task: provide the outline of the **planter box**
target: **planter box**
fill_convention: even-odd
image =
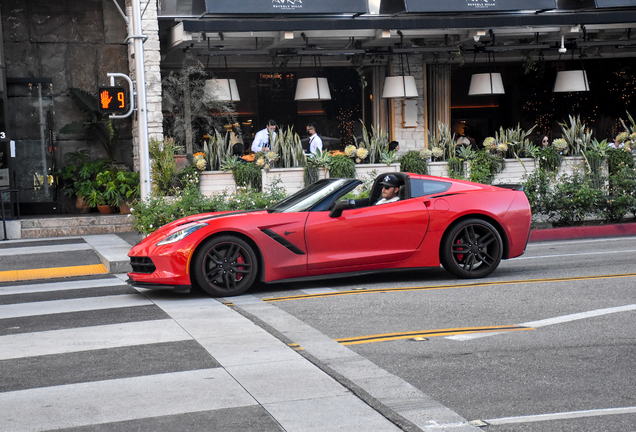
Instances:
[[[561,176],[565,174],[571,175],[575,170],[584,169],[586,164],[585,159],[581,156],[573,156],[569,157],[564,157],[560,168],[557,176]]]
[[[203,195],[207,196],[227,190],[230,192],[236,192],[236,185],[232,173],[229,171],[225,172],[219,171],[202,171],[200,178],[200,190]]]
[[[428,162],[428,171],[429,175],[433,176],[449,178],[448,162],[442,161],[440,162]]]
[[[305,187],[304,182],[304,167],[296,167],[292,168],[273,168],[268,171],[262,170],[262,182],[263,190],[266,190],[274,184],[276,180],[280,180],[280,186],[284,187],[288,195],[290,195],[300,190]]]
[[[377,175],[384,173],[391,172],[400,172],[400,164],[398,163],[390,164],[390,165],[379,163],[381,164],[356,164],[356,178],[361,179],[370,176],[375,170],[377,173]]]
[[[498,173],[493,181],[493,185],[500,184],[521,184],[524,180],[524,176],[528,174],[532,174],[536,168],[534,158],[520,158],[521,162],[516,159],[505,159],[505,169],[500,173]]]

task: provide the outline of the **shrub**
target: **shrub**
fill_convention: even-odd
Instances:
[[[405,172],[409,172],[417,174],[427,175],[428,171],[427,160],[417,151],[412,150],[405,153],[400,159],[400,167],[401,171]]]
[[[502,157],[496,156],[492,154],[486,149],[483,149],[476,152],[475,156],[471,162],[469,174],[469,180],[473,182],[485,184],[491,184],[497,173],[502,171],[505,167],[505,163]]]
[[[546,204],[546,213],[550,219],[555,220],[555,224],[564,226],[568,226],[584,220],[589,216],[597,214],[603,199],[603,191],[594,187],[590,179],[578,172],[571,175],[564,175],[557,180],[554,186],[551,198]]]
[[[523,185],[523,189],[528,199],[531,209],[533,215],[547,214],[546,203],[551,200],[551,181],[554,177],[546,170],[542,169],[538,169],[526,177]]]
[[[335,155],[337,156],[332,156],[331,161],[329,176],[333,178],[355,178],[356,174],[355,165],[352,159],[344,155]]]
[[[188,188],[176,192],[175,196],[168,197],[153,195],[147,200],[136,204],[131,210],[134,217],[133,228],[146,236],[166,224],[186,216],[203,213],[221,211],[260,209],[267,208],[285,197],[284,189],[280,187],[279,182],[275,182],[273,186],[265,192],[259,192],[249,188],[241,188],[234,194],[225,192],[208,197],[201,194],[198,188]]]

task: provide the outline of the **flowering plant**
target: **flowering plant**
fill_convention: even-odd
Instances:
[[[428,161],[432,156],[432,152],[430,149],[426,148],[419,151],[420,157],[426,161]]]
[[[269,171],[274,164],[279,158],[277,154],[272,151],[265,152],[260,152],[255,155],[256,165],[265,170],[265,171]]]
[[[483,145],[486,149],[491,151],[497,148],[497,143],[494,137],[488,137],[484,139]]]
[[[558,138],[560,139],[555,139],[552,144],[555,149],[565,154],[568,150],[568,144],[566,140],[562,138]]]
[[[497,150],[498,151],[503,153],[507,152],[508,148],[508,144],[506,143],[499,143],[496,148]]]
[[[443,157],[444,153],[444,149],[443,148],[434,146],[431,150],[432,154],[433,157],[438,159]]]
[[[345,149],[345,155],[355,160],[356,163],[361,163],[365,159],[366,159],[369,154],[369,152],[366,148],[360,147],[359,148],[354,145],[348,145]]]
[[[193,162],[197,169],[201,171],[205,169],[207,164],[205,157],[205,153],[201,152],[198,152],[193,155]]]

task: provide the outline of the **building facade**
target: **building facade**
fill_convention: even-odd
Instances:
[[[166,106],[162,91],[162,79],[193,65],[205,71],[198,79],[235,79],[240,100],[233,102],[237,112],[221,125],[238,133],[246,146],[270,118],[304,136],[305,124],[315,122],[326,146],[336,150],[360,138],[363,126],[383,130],[400,143],[400,152],[427,147],[427,131],[436,131],[438,123],[448,125],[455,134],[468,134],[478,142],[502,127],[536,127],[535,132],[558,137],[559,124],[571,115],[580,115],[600,138],[609,138],[620,129],[620,121],[635,104],[636,6],[632,0],[445,0],[358,0],[345,2],[333,0],[250,0],[239,4],[228,0],[141,0],[149,136],[158,140],[171,133],[171,121],[180,108]],[[1,2],[2,45],[0,55],[1,126],[0,141],[0,188],[18,188],[24,214],[67,212],[51,174],[64,165],[64,155],[86,148],[94,158],[106,156],[99,139],[89,134],[61,134],[64,126],[87,118],[72,96],[73,88],[96,94],[98,86],[109,84],[108,72],[135,74],[128,19],[132,0],[98,0],[46,2],[42,0],[8,0]],[[139,163],[135,115],[128,119],[115,120],[117,162],[138,170]],[[295,98],[300,79],[327,78],[331,99],[307,100]],[[558,71],[586,71],[589,91],[553,92]],[[412,77],[417,92],[409,97],[383,97],[388,77]],[[476,75],[501,76],[504,92],[470,95],[471,79]],[[201,147],[205,131],[190,134],[194,151]]]

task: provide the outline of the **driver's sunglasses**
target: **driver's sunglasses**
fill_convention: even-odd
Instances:
[[[383,185],[383,189],[389,189],[393,188],[393,186],[385,185]]]

